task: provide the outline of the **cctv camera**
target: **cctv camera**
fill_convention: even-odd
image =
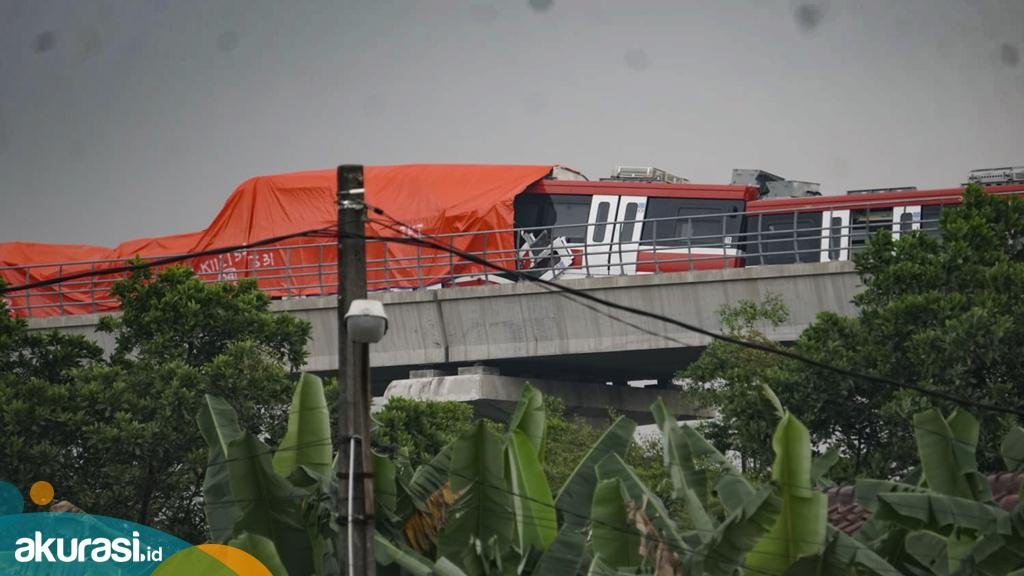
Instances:
[[[363,343],[375,343],[380,341],[386,333],[388,325],[388,319],[381,302],[367,299],[359,299],[352,302],[345,316],[346,327],[349,338],[353,341]]]

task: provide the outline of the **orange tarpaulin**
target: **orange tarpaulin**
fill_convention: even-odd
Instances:
[[[383,209],[385,216],[371,213],[366,232],[370,237],[398,237],[404,234],[430,236],[512,229],[514,196],[551,172],[553,165],[403,165],[399,166],[367,166],[364,173],[365,199],[369,205]],[[238,187],[191,251],[250,244],[259,240],[335,225],[337,221],[336,170],[324,170],[251,178]],[[298,238],[275,244],[279,249],[240,250],[229,254],[196,259],[195,269],[204,277],[234,278],[240,275],[256,277],[264,290],[274,296],[319,294],[336,282],[336,252],[323,244],[334,239]],[[454,275],[483,272],[479,266],[461,262],[447,253],[394,242],[371,242],[367,247],[369,289],[413,288],[443,282]],[[487,259],[511,262],[515,239],[510,232],[446,237],[437,240],[459,250],[486,253]]]
[[[110,248],[95,246],[35,243],[25,242],[0,243],[0,276],[7,285],[20,285],[62,277],[81,272],[89,272],[97,267],[96,261],[107,261],[113,256]],[[88,313],[92,310],[93,293],[89,279],[68,283],[61,292],[54,286],[35,289],[29,292],[8,293],[3,296],[18,316],[48,316],[66,314]]]
[[[337,225],[336,170],[322,170],[249,178],[232,193],[210,225],[201,232],[127,241],[115,248],[27,243],[0,243],[0,274],[10,286],[44,280],[79,272],[118,266],[136,256],[150,258],[236,246],[246,246],[270,238]],[[365,199],[368,204],[383,210],[386,216],[370,212],[366,232],[369,237],[430,236],[458,250],[474,252],[513,268],[514,236],[509,232],[486,232],[513,228],[513,198],[534,182],[549,175],[554,165],[430,165],[372,166],[365,167]],[[205,280],[254,277],[271,296],[293,296],[332,293],[337,280],[334,236],[300,237],[257,248],[243,248],[228,253],[194,258],[186,261]],[[369,289],[411,288],[448,282],[454,275],[480,274],[486,270],[440,251],[393,242],[370,242],[367,247]],[[43,316],[113,310],[117,306],[108,293],[115,276],[102,276],[5,295],[19,315]]]
[[[110,311],[117,308],[117,302],[109,293],[111,284],[125,274],[91,274],[95,272],[122,266],[134,257],[151,258],[186,253],[201,233],[194,232],[163,237],[137,239],[125,242],[113,249],[99,246],[14,242],[0,244],[0,276],[7,285],[20,285],[90,273],[86,277],[8,294],[4,297],[20,316],[46,316]]]
[[[112,250],[114,257],[120,259],[130,259],[136,257],[156,257],[188,253],[203,234],[203,231],[192,232],[161,237],[136,239],[123,242]]]

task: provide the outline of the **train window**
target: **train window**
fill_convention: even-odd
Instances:
[[[842,217],[832,217],[830,224],[829,247],[829,261],[839,261],[841,253],[842,237],[844,233]]]
[[[635,221],[638,211],[638,204],[635,202],[631,202],[627,204],[619,237],[621,241],[626,241],[628,242],[633,240],[633,234],[635,227]]]
[[[604,242],[609,214],[610,208],[610,202],[599,202],[596,217],[596,223],[594,235],[594,241],[599,243]]]
[[[701,246],[722,246],[726,238],[737,238],[742,234],[743,221],[741,213],[742,202],[726,200],[673,198],[649,198],[641,235],[641,243],[649,246],[656,242],[658,246],[670,247]]]
[[[822,220],[822,213],[782,213],[761,215],[757,219],[760,231],[754,253],[754,261],[764,264],[782,264],[800,262],[816,262],[820,260],[820,243]]]
[[[926,205],[922,206],[921,217],[921,224],[920,228],[930,235],[935,236],[939,236],[939,220],[943,206],[939,205]]]
[[[583,195],[520,194],[514,200],[514,228],[535,228],[557,226],[553,231],[554,237],[565,237],[567,242],[581,244],[586,242],[587,225],[592,196]],[[533,230],[534,235],[539,235],[540,230]]]
[[[914,218],[912,213],[908,212],[904,212],[900,218],[900,233],[913,231],[913,222]]]
[[[850,244],[851,250],[858,250],[864,247],[869,237],[881,230],[891,230],[893,221],[893,208],[869,208],[850,211]]]

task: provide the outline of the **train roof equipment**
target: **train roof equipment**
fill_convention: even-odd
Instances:
[[[609,181],[625,181],[636,182],[677,184],[689,183],[688,179],[669,173],[664,170],[651,166],[624,166],[620,165],[615,168],[610,178],[602,179]]]
[[[879,193],[900,192],[915,191],[919,188],[915,186],[903,186],[901,187],[895,187],[873,188],[849,190],[845,193],[848,195],[853,195],[874,194]]]
[[[760,198],[782,198],[820,196],[820,183],[793,180],[759,169],[733,169],[731,183],[735,185],[752,186],[758,187]]]
[[[1017,166],[979,169],[971,170],[968,177],[968,183],[977,183],[986,186],[1004,184],[1017,184],[1024,183],[1024,166]]]

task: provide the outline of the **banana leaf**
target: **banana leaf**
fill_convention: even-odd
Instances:
[[[870,479],[857,479],[855,486],[855,493],[858,504],[872,511],[876,510],[878,506],[878,496],[882,494],[895,493],[928,493],[927,489],[922,487],[893,481]]]
[[[374,452],[372,455],[373,459],[373,479],[374,501],[376,509],[375,513],[379,522],[384,520],[391,524],[398,522],[399,518],[397,514],[398,488],[396,477],[396,467],[390,459]]]
[[[930,489],[940,494],[986,502],[991,501],[991,495],[986,479],[978,472],[975,455],[979,432],[979,425],[976,419],[967,412],[955,410],[948,420],[943,418],[937,410],[932,409],[914,415],[913,419],[917,444],[925,481]]]
[[[384,537],[380,533],[374,532],[374,556],[378,565],[387,567],[395,564],[412,576],[432,576],[434,565],[430,560],[407,547],[398,545]]]
[[[688,426],[680,426],[679,429],[688,442],[695,461],[707,461],[719,467],[722,473],[716,485],[719,500],[725,507],[727,511],[732,512],[741,507],[745,501],[754,494],[753,488],[731,461],[722,454],[695,430]]]
[[[619,417],[608,429],[588,452],[576,467],[559,492],[555,500],[556,507],[561,514],[562,525],[581,530],[589,520],[594,489],[597,483],[597,475],[595,467],[610,454],[615,454],[623,458],[631,443],[636,424],[626,417]]]
[[[578,573],[585,556],[586,538],[582,532],[565,527],[562,527],[555,539],[544,553],[536,567],[532,572],[533,576],[572,576]]]
[[[212,451],[220,450],[222,460],[217,468],[210,471],[215,475],[208,479],[212,493],[206,495],[205,507],[216,516],[224,508],[230,516],[238,515],[231,531],[234,535],[246,532],[271,539],[278,550],[282,561],[290,573],[310,574],[315,572],[313,549],[301,515],[300,502],[306,495],[305,491],[294,487],[272,469],[270,450],[267,446],[239,428],[235,412],[225,400],[206,394],[199,416],[200,427]],[[215,522],[222,534],[226,529],[227,517],[221,517]],[[222,484],[226,477],[228,487],[227,491]]]
[[[785,571],[785,576],[837,576],[851,574],[877,576],[901,576],[901,572],[863,544],[842,532],[830,526],[825,547],[822,554],[802,557]]]
[[[535,449],[539,460],[543,462],[546,431],[546,414],[543,401],[543,395],[531,385],[527,384],[524,388],[514,411],[509,420],[508,427],[509,434],[519,429],[528,437]]]
[[[449,444],[445,447],[427,463],[418,467],[405,487],[415,507],[423,512],[428,512],[425,503],[442,486],[448,482],[452,455],[453,445]]]
[[[247,552],[261,562],[270,572],[274,576],[289,576],[272,541],[264,537],[246,532],[243,532],[228,542],[228,545]]]
[[[889,493],[877,495],[879,504],[875,514],[878,519],[896,523],[913,530],[926,529],[948,535],[956,531],[969,530],[980,535],[998,534],[1009,535],[1013,532],[1010,514],[996,506],[964,498],[959,498],[933,493]]]
[[[746,500],[744,504],[731,513],[713,533],[706,544],[696,553],[690,556],[690,564],[688,573],[712,576],[731,576],[738,568],[742,567],[746,556],[756,544],[772,527],[781,510],[781,502],[771,488],[763,488]]]
[[[1001,455],[1009,472],[1020,472],[1024,471],[1024,429],[1019,426],[1014,426],[1004,438],[1001,444]]]
[[[587,576],[656,576],[649,572],[640,572],[636,570],[626,569],[616,569],[608,565],[604,562],[599,557],[595,557],[592,561],[587,572]]]
[[[835,450],[830,448],[825,453],[820,456],[812,458],[811,475],[812,484],[825,486],[835,484],[827,479],[827,474],[835,465],[840,459],[839,453]]]
[[[639,553],[641,536],[628,521],[626,506],[621,481],[617,478],[599,481],[595,489],[591,513],[591,522],[592,528],[591,539],[596,555],[605,563],[613,567],[622,567],[639,566],[643,560]]]
[[[987,576],[1002,576],[1015,570],[1024,568],[1024,538],[996,534],[979,538],[963,557],[956,572],[956,576],[968,576],[972,575]]]
[[[462,571],[459,567],[446,558],[442,557],[435,564],[433,570],[434,576],[466,576],[466,573]]]
[[[947,537],[925,530],[919,530],[909,533],[905,541],[905,548],[910,557],[922,568],[935,576],[949,576],[949,542]]]
[[[555,507],[544,471],[531,440],[521,428],[515,428],[508,436],[506,444],[507,448],[509,477],[512,490],[512,501],[515,515],[519,549],[525,553],[531,546],[544,551],[557,535],[557,517]]]
[[[694,521],[704,525],[714,524],[705,510],[710,499],[708,478],[705,471],[697,466],[690,443],[677,422],[660,398],[650,407],[663,438],[663,457],[664,465],[669,471],[673,487],[673,497],[677,499],[696,499],[687,505],[687,512],[691,517],[704,516]],[[692,498],[688,491],[692,491]]]
[[[449,511],[447,523],[440,533],[438,545],[440,554],[459,565],[467,546],[476,541],[487,543],[494,539],[499,553],[510,547],[514,536],[515,526],[514,514],[505,472],[505,452],[502,436],[488,429],[484,421],[479,421],[476,426],[453,443],[450,470],[451,488],[457,495],[455,503]]]
[[[801,557],[821,554],[826,540],[826,524],[827,502],[826,496],[811,487],[811,454],[809,434],[805,426],[791,414],[783,410],[777,399],[769,390],[769,396],[782,416],[773,436],[773,446],[775,458],[772,470],[772,477],[781,501],[781,511],[769,533],[760,539],[747,558],[748,567],[752,570],[770,574],[783,574],[787,568]]]
[[[664,542],[675,554],[681,558],[691,551],[661,500],[638,478],[630,467],[616,454],[609,454],[597,467],[598,480],[618,479],[621,483],[624,497],[628,505],[639,507],[645,505],[642,510],[645,515],[659,534],[655,537],[649,536],[646,538]]]
[[[304,466],[326,477],[330,472],[333,455],[331,439],[330,418],[321,380],[313,374],[303,373],[298,382],[290,409],[287,430],[273,458],[273,469],[281,476],[287,478],[300,466]]]
[[[230,443],[241,438],[243,433],[238,423],[236,413],[227,402],[214,396],[206,395],[197,416],[200,431],[208,446],[207,467],[203,485],[204,505],[211,541],[217,543],[225,543],[233,536],[235,523],[241,518],[241,510],[231,493],[230,472],[225,454]]]

